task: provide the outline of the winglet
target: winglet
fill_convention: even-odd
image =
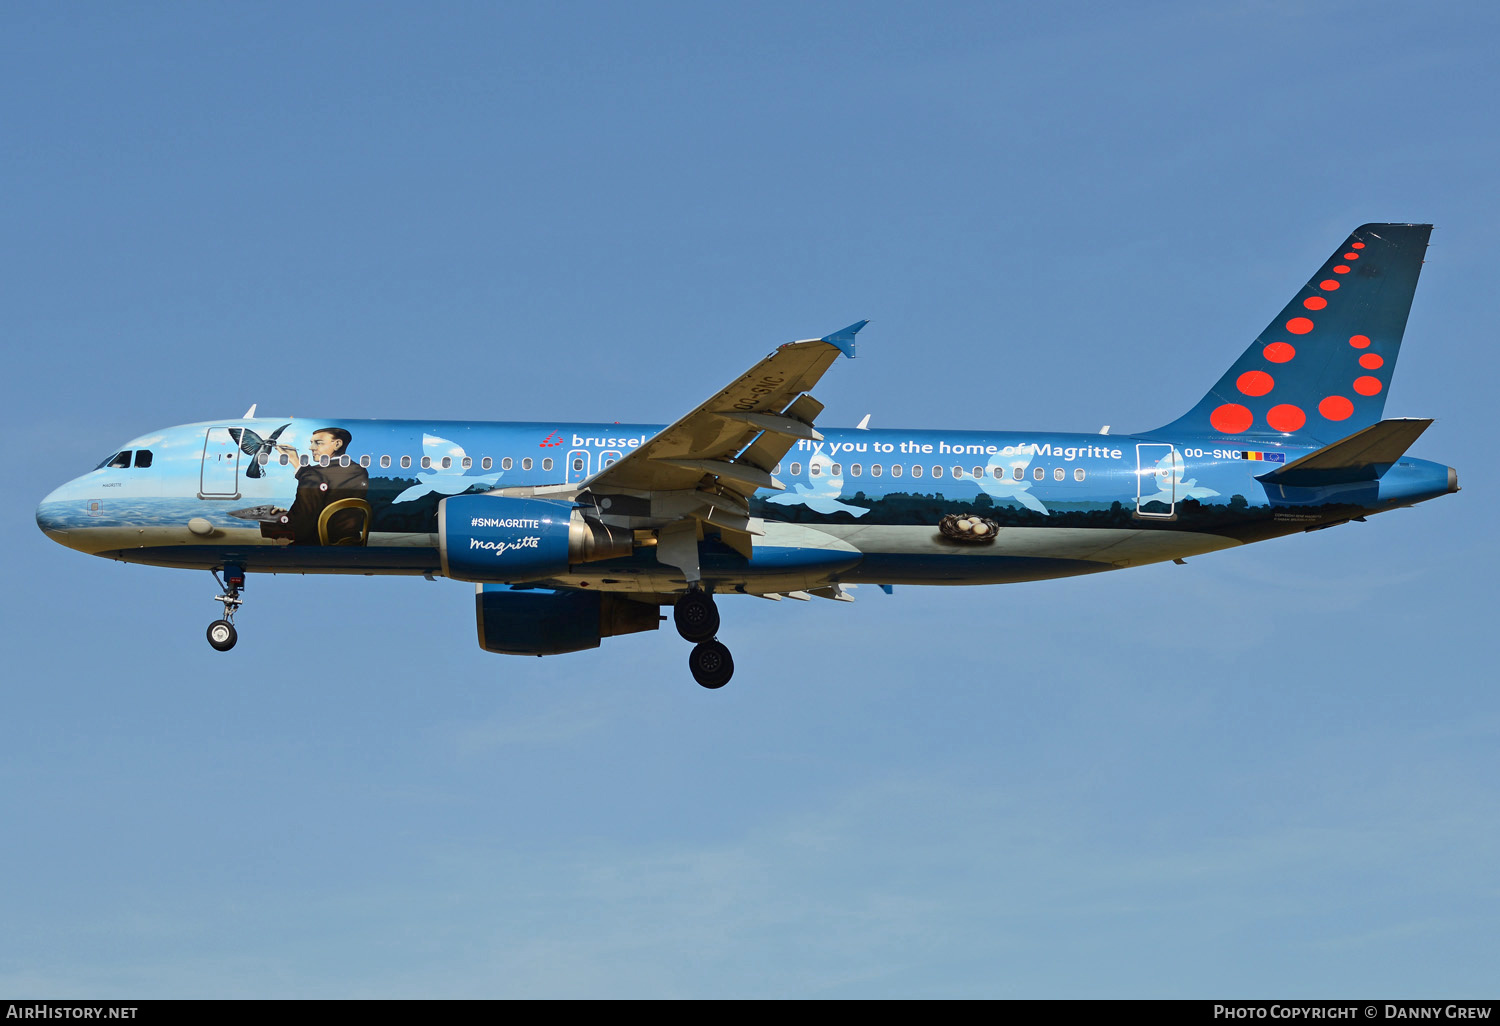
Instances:
[[[837,347],[847,358],[856,358],[855,335],[870,322],[866,319],[855,323],[837,332],[820,339]]]

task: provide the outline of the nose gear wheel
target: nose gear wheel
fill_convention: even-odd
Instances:
[[[239,593],[245,582],[245,574],[242,568],[231,565],[223,567],[224,575],[221,580],[218,569],[210,571],[223,592],[214,599],[223,604],[224,617],[210,624],[207,630],[207,638],[211,647],[218,651],[227,651],[233,648],[237,641],[237,632],[233,622],[237,610],[244,602]]]

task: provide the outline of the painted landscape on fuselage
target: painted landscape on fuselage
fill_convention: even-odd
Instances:
[[[251,569],[391,573],[430,572],[436,563],[438,505],[449,496],[585,480],[659,432],[660,426],[267,418],[189,424],[133,439],[96,469],[49,495],[37,512],[45,527],[71,535],[70,545],[132,561],[184,566],[238,562]],[[750,513],[767,521],[820,527],[866,553],[865,565],[844,578],[879,581],[882,558],[904,551],[953,556],[966,564],[987,558],[1038,559],[1033,538],[1017,552],[1009,543],[1021,529],[1192,533],[1220,538],[1211,548],[1286,534],[1434,496],[1449,490],[1446,466],[1406,457],[1378,480],[1270,492],[1257,477],[1312,450],[1271,445],[1247,450],[1243,438],[1166,440],[1121,435],[828,428],[820,441],[798,440],[773,472],[786,490],[761,490],[751,499]],[[333,538],[297,521],[299,509],[311,516],[341,498],[368,502],[368,532],[361,511],[344,514],[354,529]],[[983,518],[997,529],[987,545],[945,538],[937,526],[949,516]],[[298,486],[326,458],[332,469],[346,461],[359,480]],[[341,431],[349,440],[330,458],[310,454],[313,437]],[[1117,551],[1090,570],[1153,561]],[[1157,560],[1204,546],[1157,547]],[[910,577],[892,564],[890,577]],[[184,527],[201,520],[197,534]]]

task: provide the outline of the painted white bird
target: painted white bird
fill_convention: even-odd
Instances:
[[[434,435],[423,433],[423,453],[428,459],[431,466],[418,470],[418,483],[406,488],[393,500],[393,504],[411,501],[433,493],[446,496],[462,493],[477,485],[492,485],[503,475],[500,471],[484,474],[474,474],[463,468],[466,450],[456,443]],[[451,461],[445,469],[442,462],[445,457]]]
[[[798,482],[790,490],[777,493],[765,499],[770,503],[785,505],[805,505],[818,513],[827,514],[842,510],[859,518],[868,513],[870,509],[851,505],[838,500],[843,491],[843,474],[835,476],[831,472],[835,464],[831,458],[823,454],[823,446],[819,444],[809,458],[808,469],[810,484]]]
[[[990,456],[985,476],[974,481],[981,490],[998,500],[1018,503],[1026,508],[1050,516],[1050,512],[1045,506],[1030,490],[1032,484],[1026,471],[1033,459],[1035,453],[1029,449],[1008,456],[997,453]],[[1015,480],[1015,471],[1022,471],[1022,480]]]

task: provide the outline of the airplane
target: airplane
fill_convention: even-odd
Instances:
[[[359,420],[246,416],[166,428],[129,440],[92,470],[49,493],[36,510],[40,529],[64,546],[113,560],[211,571],[223,611],[206,632],[214,649],[230,650],[248,573],[407,574],[473,583],[478,642],[487,652],[542,656],[596,648],[604,638],[658,629],[669,605],[677,632],[691,644],[689,671],[704,688],[722,688],[734,671],[716,600],[727,595],[850,601],[855,586],[1001,584],[1067,577],[1185,558],[1295,533],[1319,530],[1459,491],[1455,469],[1405,455],[1431,419],[1381,419],[1432,226],[1367,223],[1351,233],[1193,408],[1161,427],[1132,434],[905,429],[815,427],[823,406],[810,392],[840,356],[853,358],[863,320],[828,336],[786,343],[670,425]]]

